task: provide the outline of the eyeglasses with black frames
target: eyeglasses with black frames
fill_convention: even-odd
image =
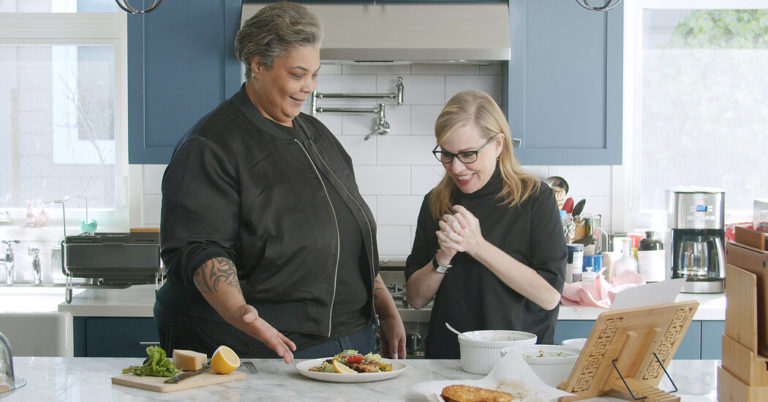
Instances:
[[[489,144],[496,138],[496,136],[492,136],[481,146],[477,150],[469,151],[463,151],[456,153],[452,153],[450,152],[437,150],[439,146],[439,143],[432,151],[433,155],[435,156],[437,160],[447,165],[453,163],[455,157],[459,159],[459,161],[465,164],[470,164],[475,162],[478,158],[478,153]]]

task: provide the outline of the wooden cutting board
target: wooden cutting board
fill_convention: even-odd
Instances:
[[[242,380],[246,378],[246,372],[235,371],[226,375],[211,373],[200,374],[186,379],[174,384],[167,384],[163,382],[168,378],[164,377],[138,376],[131,374],[116,376],[111,378],[112,383],[132,387],[159,392],[171,392],[238,380]]]

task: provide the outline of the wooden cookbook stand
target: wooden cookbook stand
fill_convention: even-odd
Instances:
[[[663,376],[668,375],[665,368],[670,362],[690,324],[698,307],[698,301],[686,301],[645,307],[608,311],[600,314],[572,371],[566,381],[557,387],[575,395],[560,398],[560,401],[575,401],[617,392],[627,395],[631,398],[647,401],[680,401],[679,397],[657,388]]]
[[[765,294],[767,274],[768,252],[739,243],[730,242],[727,246],[728,263],[726,267],[726,308],[725,333],[722,338],[722,356],[721,365],[718,369],[718,401],[740,402],[768,401],[768,358],[760,355],[759,340],[765,341],[765,335],[759,336],[758,328],[766,328]]]

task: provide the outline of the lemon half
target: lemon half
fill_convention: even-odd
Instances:
[[[337,360],[333,360],[332,366],[333,366],[334,371],[338,373],[351,374],[356,374],[357,372],[356,371]]]
[[[240,365],[240,360],[237,354],[232,349],[225,345],[221,345],[216,350],[212,356],[211,361],[211,367],[212,371],[218,374],[228,374],[237,369]]]

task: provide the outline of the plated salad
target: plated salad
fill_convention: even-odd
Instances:
[[[393,368],[391,364],[384,363],[380,355],[371,353],[364,355],[360,354],[355,350],[344,350],[344,351],[322,362],[320,366],[312,367],[308,370],[316,372],[337,373],[353,374],[362,373],[374,373],[392,371]]]

